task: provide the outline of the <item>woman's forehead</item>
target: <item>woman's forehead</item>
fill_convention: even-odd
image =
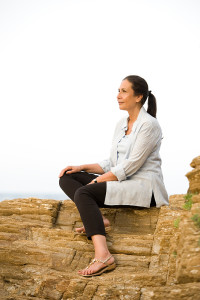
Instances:
[[[132,87],[131,83],[127,80],[126,79],[122,81],[120,87],[121,88],[131,88]]]

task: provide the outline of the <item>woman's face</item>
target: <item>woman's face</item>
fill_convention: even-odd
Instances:
[[[119,104],[119,108],[122,110],[126,110],[129,111],[133,110],[136,106],[140,105],[139,101],[142,99],[142,95],[138,96],[135,96],[132,88],[132,84],[127,80],[123,80],[118,91],[117,99]]]

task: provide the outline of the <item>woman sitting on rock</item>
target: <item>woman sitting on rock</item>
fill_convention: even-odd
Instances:
[[[156,100],[153,94],[149,91],[147,82],[142,78],[134,74],[123,79],[119,89],[117,98],[120,110],[127,110],[128,116],[121,119],[117,124],[114,133],[110,155],[109,159],[107,159],[95,164],[88,164],[77,166],[68,166],[61,171],[60,176],[60,186],[65,193],[73,200],[77,207],[81,217],[84,226],[76,229],[77,233],[85,232],[88,239],[93,241],[95,253],[95,257],[89,265],[84,269],[78,271],[79,275],[84,276],[90,276],[99,275],[106,271],[113,270],[116,266],[114,258],[109,252],[106,241],[106,228],[110,225],[109,220],[102,216],[99,207],[144,207],[169,205],[167,193],[163,181],[163,177],[161,167],[161,159],[159,153],[162,137],[162,133],[161,128],[156,118]],[[148,107],[147,112],[143,106],[148,97]]]

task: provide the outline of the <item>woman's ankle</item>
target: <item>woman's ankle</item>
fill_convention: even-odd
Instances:
[[[105,259],[111,255],[112,254],[108,251],[110,250],[100,250],[102,251],[98,250],[96,251],[95,252],[95,258],[100,259]]]

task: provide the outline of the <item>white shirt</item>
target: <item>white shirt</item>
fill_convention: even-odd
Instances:
[[[117,164],[120,164],[125,158],[126,153],[127,149],[128,147],[129,149],[131,141],[130,137],[130,133],[129,135],[125,135],[125,133],[122,138],[119,141],[117,147]]]

